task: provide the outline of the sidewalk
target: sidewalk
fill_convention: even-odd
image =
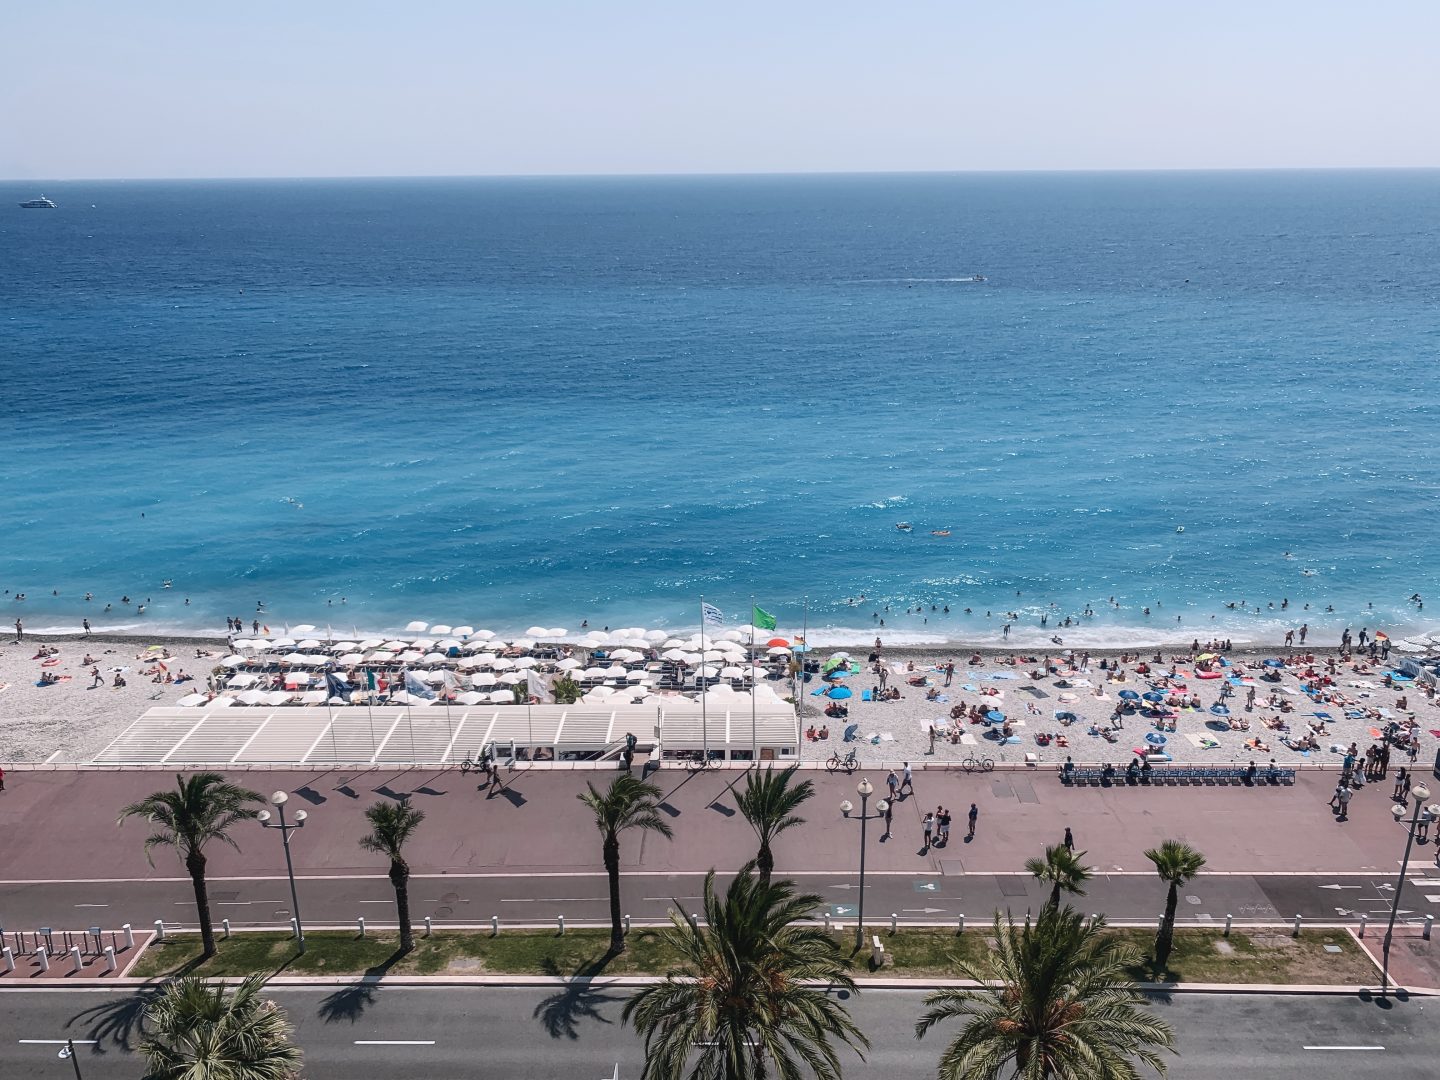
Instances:
[[[878,843],[882,827],[871,821],[867,866],[873,871],[961,874],[1014,872],[1071,826],[1079,848],[1099,873],[1151,870],[1141,852],[1167,838],[1183,839],[1206,853],[1208,873],[1311,873],[1366,870],[1392,875],[1405,838],[1389,814],[1389,784],[1373,784],[1355,797],[1348,822],[1336,822],[1327,805],[1335,779],[1329,774],[1303,775],[1293,787],[1067,788],[1052,771],[967,774],[916,772],[916,794],[896,803],[892,841]],[[291,793],[290,809],[309,810],[308,822],[292,841],[297,874],[378,874],[376,859],[356,846],[366,827],[361,810],[378,799],[406,797],[428,816],[407,850],[414,873],[566,873],[601,870],[600,846],[589,812],[575,797],[588,780],[604,787],[614,773],[509,773],[502,791],[491,796],[456,770],[337,772],[287,771],[237,773],[234,780],[263,794],[279,788]],[[173,853],[157,849],[153,868],[143,855],[144,822],[115,826],[120,807],[175,783],[172,772],[35,771],[12,773],[0,801],[0,833],[5,839],[0,876],[7,881],[176,878],[184,873]],[[662,771],[649,777],[664,794],[662,809],[676,833],[673,842],[649,833],[622,840],[624,867],[663,873],[737,867],[754,855],[754,835],[735,809],[732,786],[743,785],[745,773]],[[815,782],[816,796],[800,811],[809,824],[781,838],[776,863],[795,872],[850,870],[857,860],[859,823],[840,814],[842,799],[859,805],[855,776],[801,774]],[[209,849],[211,876],[274,875],[281,864],[278,839],[244,823],[234,831],[240,853],[218,843]],[[955,816],[950,845],[922,852],[920,818],[942,802]],[[976,838],[965,843],[965,816],[972,800],[980,810]],[[1416,848],[1411,865],[1421,869],[1434,859],[1433,845]],[[868,776],[875,787],[871,810],[886,791],[884,772]]]

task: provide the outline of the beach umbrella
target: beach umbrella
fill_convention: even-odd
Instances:
[[[547,639],[554,641],[559,639],[565,636],[567,632],[566,628],[562,627],[550,627],[545,635]]]
[[[495,632],[487,629],[478,629],[466,636],[487,641],[492,639],[496,636]]]
[[[325,703],[327,699],[325,690],[309,690],[299,696],[299,701],[303,704],[318,704]]]
[[[791,653],[788,648],[776,646],[778,647],[772,647],[767,650],[767,655],[774,656],[787,656]]]
[[[537,642],[529,637],[516,639],[510,643],[513,647],[527,651],[535,648]]]
[[[341,653],[353,651],[361,647],[357,642],[349,641],[340,641],[329,646],[329,651],[336,653]]]
[[[1003,723],[1005,717],[1000,711],[991,710],[986,713],[986,718],[991,724],[999,723]]]
[[[853,692],[850,688],[843,686],[837,686],[831,688],[828,692],[829,697],[836,700],[842,700],[847,699],[853,696]]]
[[[578,660],[572,657],[566,657],[558,662],[557,668],[562,671],[572,671],[578,668],[583,668],[583,664]]]
[[[394,653],[384,650],[377,650],[368,654],[367,662],[374,663],[385,663],[394,660]]]
[[[525,632],[526,637],[543,638],[548,634],[547,628],[539,626],[530,626]]]
[[[272,647],[281,648],[293,648],[296,643],[294,639],[287,637],[281,637],[275,639],[270,643]]]
[[[437,652],[426,653],[419,662],[430,665],[435,665],[444,664],[447,658],[444,654]]]
[[[187,695],[179,699],[176,704],[182,707],[193,707],[205,704],[207,699],[204,694],[195,693]]]
[[[230,655],[223,658],[218,662],[222,665],[233,668],[239,667],[249,662],[248,658],[238,655]]]
[[[526,676],[518,672],[507,672],[497,677],[496,682],[501,685],[515,685],[526,681]]]
[[[842,651],[840,652],[836,652],[831,655],[831,659],[838,659],[847,660],[851,659],[851,655],[847,652]]]
[[[1226,716],[1230,715],[1230,710],[1222,704],[1216,703],[1210,707],[1210,712],[1216,715],[1222,716]]]
[[[475,629],[471,626],[465,625],[453,627],[450,633],[457,638],[465,638],[473,635]]]
[[[358,648],[364,650],[368,650],[380,648],[384,643],[383,639],[371,637],[364,640],[358,643]]]
[[[781,637],[770,638],[766,643],[768,647],[776,647],[787,648],[790,644],[789,640]]]
[[[486,701],[487,695],[471,690],[463,692],[457,696],[456,700],[458,704],[469,705],[475,705]]]
[[[407,642],[397,639],[393,639],[383,643],[382,647],[386,650],[397,653],[405,651],[409,646]]]
[[[236,703],[234,698],[227,696],[219,696],[210,701],[208,707],[215,708],[226,708],[234,706]]]
[[[607,677],[607,669],[596,666],[585,669],[580,673],[580,677],[589,680],[602,680]]]
[[[626,678],[627,682],[633,683],[650,682],[652,678],[649,673],[642,671],[631,671],[626,674]]]
[[[1275,669],[1283,668],[1285,665],[1282,660],[1271,658],[1263,661],[1264,667]]]
[[[1118,696],[1119,697],[1126,700],[1139,700],[1140,696],[1138,693],[1132,690],[1127,689],[1119,691]]]
[[[258,705],[267,703],[268,699],[267,695],[264,691],[256,690],[249,690],[237,695],[236,700],[243,704],[250,705]]]
[[[417,637],[410,643],[413,648],[425,651],[433,648],[436,642],[435,639],[426,637]]]
[[[514,662],[515,669],[526,669],[535,667],[541,662],[536,658],[527,656],[515,659]]]
[[[288,628],[290,633],[301,634],[311,633],[316,630],[316,626],[309,624],[302,624]]]
[[[313,639],[300,640],[296,647],[302,650],[316,650],[324,648],[324,644],[318,640]]]
[[[668,632],[661,630],[647,630],[643,636],[647,642],[660,642],[665,641],[668,636]]]
[[[354,665],[363,662],[363,654],[356,652],[349,652],[337,657],[337,663],[345,665]]]
[[[662,648],[673,650],[682,650],[686,647],[686,643],[683,639],[675,638],[669,638],[663,642]]]
[[[447,674],[443,671],[426,671],[420,676],[423,681],[429,684],[436,685],[443,684]]]
[[[488,697],[490,702],[500,704],[514,703],[514,697],[512,692],[508,690],[497,690],[489,693]]]
[[[1158,691],[1150,691],[1143,695],[1144,700],[1157,703],[1162,702],[1166,699],[1166,695]]]
[[[743,678],[745,673],[740,667],[731,665],[721,668],[719,673],[722,678]]]
[[[453,628],[448,624],[434,624],[429,627],[428,632],[440,636],[449,635],[453,633]]]
[[[423,632],[427,629],[428,623],[423,621],[412,621],[406,625],[405,632],[410,633],[416,633]]]
[[[496,671],[502,671],[511,669],[516,666],[516,661],[510,658],[499,656],[495,656],[490,661],[489,666]]]
[[[440,640],[436,643],[435,648],[444,650],[459,649],[463,647],[461,642],[452,637]]]
[[[258,680],[255,674],[246,672],[233,675],[228,681],[228,685],[232,687],[246,687],[251,686]]]

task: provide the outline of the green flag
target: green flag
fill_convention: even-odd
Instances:
[[[775,617],[769,614],[757,606],[752,606],[752,624],[757,628],[772,631],[776,628],[777,624]]]

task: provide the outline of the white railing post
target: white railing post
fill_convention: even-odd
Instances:
[[[134,939],[132,925],[129,923],[124,923],[121,929],[125,936],[126,950],[134,950]]]
[[[222,919],[222,928],[225,941],[231,938],[231,925],[228,917]]]
[[[45,973],[49,971],[49,963],[48,952],[42,948],[37,939],[36,948],[34,955],[36,959],[41,973]]]
[[[166,940],[165,935],[165,928],[163,920],[156,919],[154,923],[155,936],[156,942],[163,942]]]
[[[72,945],[70,952],[70,956],[72,963],[72,974],[79,974],[83,969],[83,960],[80,948]]]
[[[1300,935],[1300,931],[1302,919],[1301,915],[1297,913],[1294,917],[1292,936],[1298,938]]]
[[[115,973],[117,969],[117,964],[114,946],[106,946],[104,951],[107,973]]]
[[[0,964],[3,964],[5,974],[10,974],[14,972],[15,965],[12,948],[8,947],[4,947],[0,952]]]
[[[562,937],[565,933],[565,919],[563,914],[557,916],[558,930],[558,934]]]
[[[965,927],[965,916],[963,913],[958,916],[957,930],[957,934],[963,934]]]
[[[1228,938],[1231,933],[1233,918],[1232,914],[1227,913],[1225,920],[1224,936]]]
[[[363,916],[359,916],[357,920],[358,935],[362,938],[366,938],[366,931],[365,920]]]
[[[1368,919],[1368,913],[1362,912],[1359,917],[1359,922],[1358,937],[1363,938],[1365,935]]]
[[[491,928],[493,937],[498,937],[500,930],[498,915],[491,915]]]
[[[433,930],[432,917],[427,915],[424,919],[425,928],[424,935],[427,939],[432,936]]]

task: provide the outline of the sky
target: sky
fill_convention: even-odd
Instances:
[[[0,176],[9,179],[1363,167],[1440,167],[1440,0],[1213,0],[1188,4],[1172,0],[709,0],[410,0],[255,0],[227,5],[166,0],[48,0],[8,5],[0,25]]]

